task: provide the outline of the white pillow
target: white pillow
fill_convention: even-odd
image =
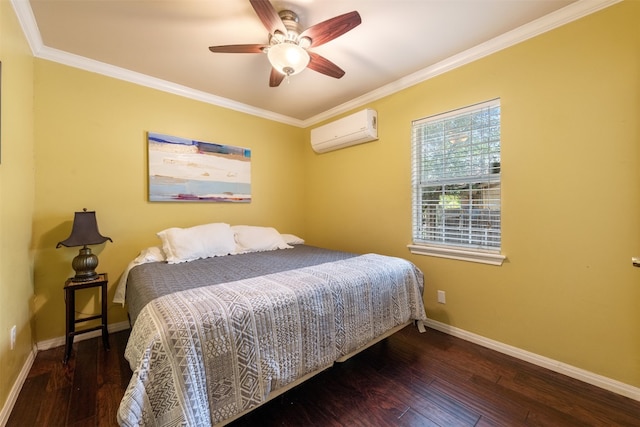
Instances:
[[[237,245],[236,253],[240,253],[266,251],[280,249],[292,248],[284,240],[280,234],[275,228],[243,225],[239,225],[231,227],[234,232]]]
[[[304,244],[305,240],[295,235],[291,234],[281,234],[282,238],[283,237],[284,242],[290,245]]]
[[[172,264],[210,257],[219,256],[224,256],[234,252],[236,247],[234,238],[234,234],[229,224],[223,223],[212,223],[186,228],[171,228],[161,231],[157,235],[162,241],[162,247],[168,263]]]

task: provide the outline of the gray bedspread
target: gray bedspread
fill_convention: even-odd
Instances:
[[[250,278],[258,276],[350,258],[358,255],[353,253],[329,250],[307,245],[295,245],[292,249],[258,252],[231,256],[207,258],[179,264],[155,263],[144,264],[134,267],[129,274],[126,299],[131,323],[134,324],[140,311],[149,302],[158,297],[178,291]]]
[[[422,273],[411,263],[403,259],[372,254],[357,256],[343,253],[341,260],[303,267],[228,282],[202,286],[160,296],[147,303],[138,313],[125,354],[134,372],[118,411],[118,422],[125,426],[143,425],[166,426],[172,425],[205,426],[222,423],[240,413],[258,406],[268,399],[269,394],[310,374],[331,366],[333,362],[359,349],[386,332],[411,320],[426,320],[422,297]],[[193,281],[188,269],[181,269],[181,273],[170,275],[177,281]],[[154,279],[156,284],[169,279]],[[291,250],[274,252],[287,253]]]

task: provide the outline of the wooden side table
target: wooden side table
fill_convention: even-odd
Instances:
[[[75,282],[71,279],[66,280],[64,288],[66,308],[66,342],[63,363],[66,364],[71,354],[74,336],[85,333],[97,330],[102,330],[102,338],[104,347],[107,351],[110,349],[108,337],[107,320],[107,293],[108,275],[103,272],[97,279],[89,281]],[[76,319],[75,314],[75,291],[82,289],[92,288],[95,287],[101,287],[101,313],[92,316]],[[101,324],[97,326],[76,331],[75,324],[85,322],[95,319],[101,319]]]

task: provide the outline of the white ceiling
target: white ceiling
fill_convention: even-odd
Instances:
[[[357,9],[362,18],[362,24],[331,42],[313,49],[345,70],[345,76],[338,80],[307,69],[274,89],[268,86],[270,67],[265,54],[234,54],[212,53],[207,48],[212,45],[268,43],[268,34],[247,0],[12,0],[35,56],[41,57],[177,93],[216,104],[300,126],[308,125],[345,110],[402,88],[585,15],[608,5],[612,0],[434,0],[272,0],[275,10],[289,9],[298,13],[302,29],[341,14]]]

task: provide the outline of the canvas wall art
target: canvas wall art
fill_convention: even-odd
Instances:
[[[251,149],[189,139],[156,133],[148,132],[149,197],[149,201],[168,202],[182,201],[193,202],[236,202],[247,203],[251,201]]]

